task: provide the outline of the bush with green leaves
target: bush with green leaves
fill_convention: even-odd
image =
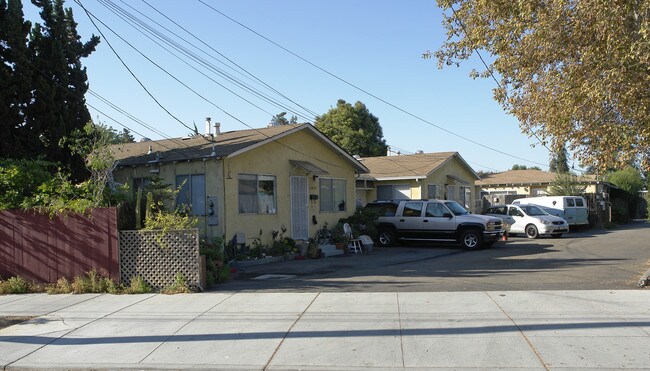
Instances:
[[[33,292],[36,286],[31,284],[25,280],[21,277],[17,276],[18,277],[10,277],[7,281],[0,280],[0,295],[11,294],[21,294]]]
[[[343,218],[339,220],[340,224],[348,223],[352,229],[355,236],[362,235],[367,235],[375,241],[378,231],[378,216],[375,210],[363,208],[358,208],[353,215],[347,218]]]
[[[225,243],[223,238],[219,237],[215,237],[209,241],[205,240],[200,240],[200,255],[204,255],[206,259],[206,283],[209,288],[216,283],[225,282],[229,280],[230,276],[230,269],[231,269],[226,260],[225,251]]]
[[[185,293],[190,293],[191,291],[186,279],[182,273],[177,273],[175,277],[174,283],[164,288],[161,292],[163,294],[169,295]]]

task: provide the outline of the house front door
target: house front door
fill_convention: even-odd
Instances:
[[[291,187],[291,230],[292,238],[296,240],[307,240],[309,236],[308,228],[309,216],[308,208],[309,204],[308,193],[308,181],[307,177],[296,176],[292,176],[290,181]]]

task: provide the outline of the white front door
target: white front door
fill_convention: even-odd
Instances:
[[[308,228],[309,216],[308,208],[309,204],[308,193],[308,181],[307,177],[295,176],[290,177],[291,193],[291,234],[293,239],[298,240],[307,240],[309,236]]]

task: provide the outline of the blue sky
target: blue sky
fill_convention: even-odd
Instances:
[[[505,114],[492,98],[493,80],[469,78],[469,70],[481,67],[476,57],[458,67],[437,68],[435,60],[422,60],[422,52],[437,49],[446,38],[441,24],[442,12],[433,1],[336,0],[320,1],[276,0],[202,1],[321,68],[391,104],[387,104],[329,75],[271,43],[196,0],[145,0],[159,11],[199,38],[195,39],[166,19],[141,0],[82,0],[82,4],[102,22],[183,83],[202,96],[205,100],[189,90],[148,61],[106,27],[95,21],[106,37],[91,56],[82,61],[88,69],[90,90],[157,130],[151,130],[118,112],[94,96],[86,94],[92,118],[120,130],[123,124],[131,129],[138,140],[143,136],[155,139],[188,135],[190,131],[160,108],[128,72],[108,46],[109,42],[133,72],[161,104],[188,127],[195,125],[203,132],[205,116],[220,122],[222,131],[265,127],[273,115],[283,111],[300,111],[299,122],[313,121],[314,114],[323,114],[341,99],[351,102],[362,101],[379,120],[387,143],[402,153],[458,151],[475,170],[504,171],[519,163],[548,170],[548,151],[531,138],[521,133],[516,119]],[[280,107],[240,89],[176,51],[179,59],[155,44],[109,10],[111,4],[121,7],[171,38],[176,38],[144,16],[149,17],[186,39],[178,42],[208,62],[272,98]],[[72,8],[83,40],[99,33],[79,5],[69,0],[64,5]],[[218,51],[250,73],[307,110],[298,107],[267,89],[237,69],[211,49]],[[30,2],[23,0],[27,18],[37,21],[37,15]],[[209,79],[226,86],[249,101],[245,101]],[[481,143],[505,153],[499,153],[471,142]],[[203,72],[207,77],[188,66],[183,60]],[[187,40],[199,47],[195,49]]]

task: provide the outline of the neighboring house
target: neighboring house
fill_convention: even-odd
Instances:
[[[444,199],[455,200],[472,212],[475,208],[475,181],[481,179],[475,172],[457,152],[442,152],[440,153],[421,153],[410,155],[371,157],[360,159],[361,163],[369,169],[369,173],[361,175],[357,181],[357,202],[364,205],[368,202],[375,200],[404,199]]]
[[[287,230],[286,235],[298,240],[304,240],[315,235],[316,231],[326,222],[331,226],[341,218],[351,215],[355,210],[355,179],[368,169],[308,123],[211,134],[204,136],[124,144],[113,147],[118,166],[114,173],[115,180],[129,185],[134,191],[154,176],[159,176],[174,187],[181,187],[176,199],[176,206],[186,205],[198,219],[201,235],[207,238],[224,236],[227,241],[238,235],[238,242],[248,244],[262,232],[263,243],[270,242],[272,231],[279,231],[284,226]]]
[[[545,171],[530,169],[525,170],[513,170],[489,174],[484,175],[481,180],[477,181],[476,185],[482,195],[487,198],[491,204],[506,203],[506,198],[510,199],[510,196],[543,196],[548,194],[551,185],[556,177],[555,173]],[[584,193],[597,193],[608,192],[609,184],[605,182],[597,180],[592,174],[578,177],[579,182],[586,187]]]

